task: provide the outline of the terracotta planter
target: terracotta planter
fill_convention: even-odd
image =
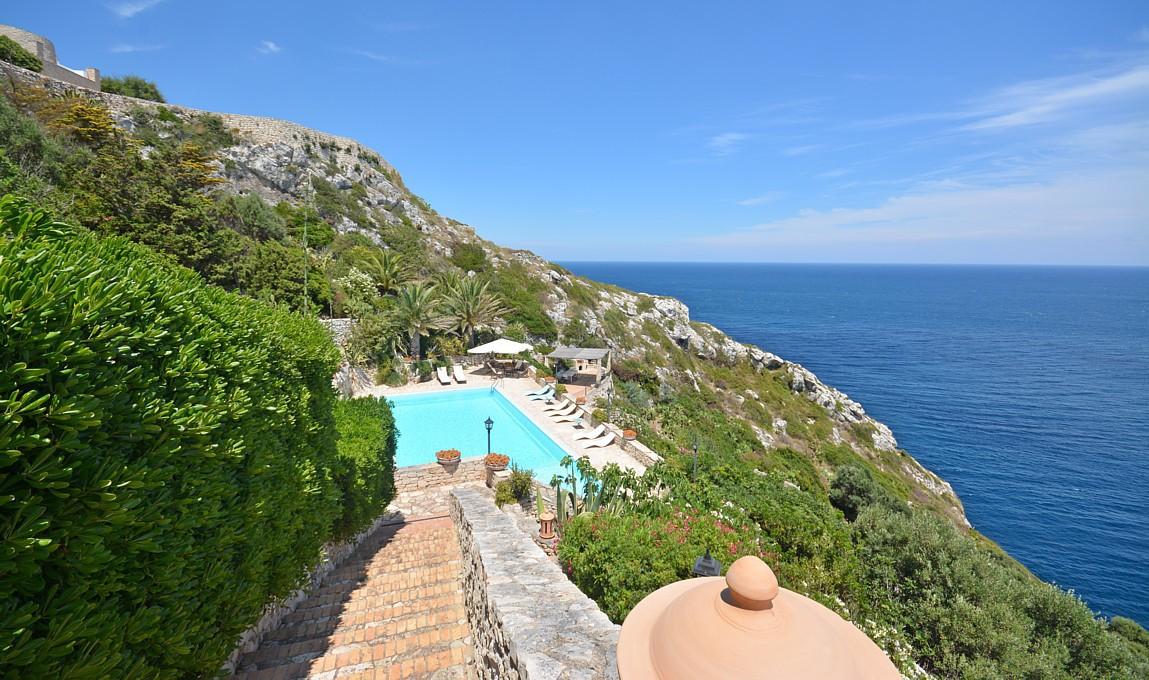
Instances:
[[[436,453],[436,461],[445,467],[452,466],[457,466],[461,459],[461,453],[457,450],[452,449],[448,450],[442,450]]]
[[[545,376],[543,379],[545,383],[551,384],[555,384],[558,380],[553,376]]]
[[[634,441],[636,438],[636,431],[628,429],[623,431],[623,438],[628,441]]]
[[[501,454],[493,453],[487,455],[485,459],[485,465],[488,470],[495,472],[506,470],[510,463],[510,459],[508,456]]]
[[[575,403],[578,405],[584,405],[588,402],[585,396],[581,396],[576,399]]]

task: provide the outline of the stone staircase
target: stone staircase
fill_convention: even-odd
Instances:
[[[455,527],[449,517],[422,518],[382,527],[336,570],[273,631],[267,634],[259,648],[240,657],[236,678],[243,680],[282,680],[300,678],[328,680],[348,678],[423,678],[429,680],[468,680],[476,677],[472,652],[472,639],[464,607],[460,576],[460,550]]]

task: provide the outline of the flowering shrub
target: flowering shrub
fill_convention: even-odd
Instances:
[[[648,517],[636,514],[614,515],[603,513],[585,514],[575,517],[566,524],[558,548],[558,556],[569,577],[586,594],[596,600],[611,619],[618,622],[648,593],[666,584],[689,577],[695,560],[707,550],[726,567],[738,557],[754,553],[772,564],[777,556],[768,547],[760,545],[753,532],[736,528],[724,520],[696,510],[678,509],[664,517]]]

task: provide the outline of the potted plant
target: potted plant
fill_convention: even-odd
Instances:
[[[430,381],[433,373],[431,362],[426,360],[422,360],[417,363],[417,373],[419,382],[426,382]]]
[[[446,466],[458,464],[461,459],[461,452],[456,449],[448,449],[444,450],[441,450],[436,453],[436,459],[439,464]]]
[[[488,470],[495,472],[502,471],[508,468],[510,460],[509,456],[497,453],[489,453],[485,458],[485,464]]]
[[[623,429],[623,437],[625,440],[632,441],[636,439],[636,432],[632,429]]]

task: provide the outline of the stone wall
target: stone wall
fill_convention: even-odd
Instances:
[[[435,463],[397,468],[395,474],[395,484],[397,493],[403,493],[450,485],[472,482],[484,482],[486,478],[485,456],[462,459],[456,466],[445,466]]]
[[[464,597],[474,638],[474,651],[480,677],[489,680],[618,680],[616,651],[619,630],[594,603],[564,576],[557,565],[504,513],[478,490],[458,487],[451,492],[451,510],[462,548]]]
[[[0,34],[10,38],[30,53],[42,61],[42,75],[86,89],[99,91],[100,85],[100,77],[97,69],[89,68],[85,70],[86,75],[82,75],[63,66],[59,65],[54,45],[51,41],[44,37],[16,27],[5,25],[0,25]]]
[[[165,108],[184,116],[207,114],[218,116],[231,131],[254,144],[273,144],[291,141],[308,142],[331,149],[335,160],[343,164],[353,164],[361,159],[368,159],[393,176],[396,182],[402,182],[392,166],[375,152],[350,138],[317,131],[296,123],[267,117],[226,113],[217,113],[169,103],[161,103],[92,90],[92,83],[82,84],[72,79],[86,80],[64,68],[71,76],[55,74],[42,75],[5,62],[0,62],[0,75],[21,84],[41,87],[57,95],[83,95],[100,102],[115,114],[125,115],[135,108]]]

